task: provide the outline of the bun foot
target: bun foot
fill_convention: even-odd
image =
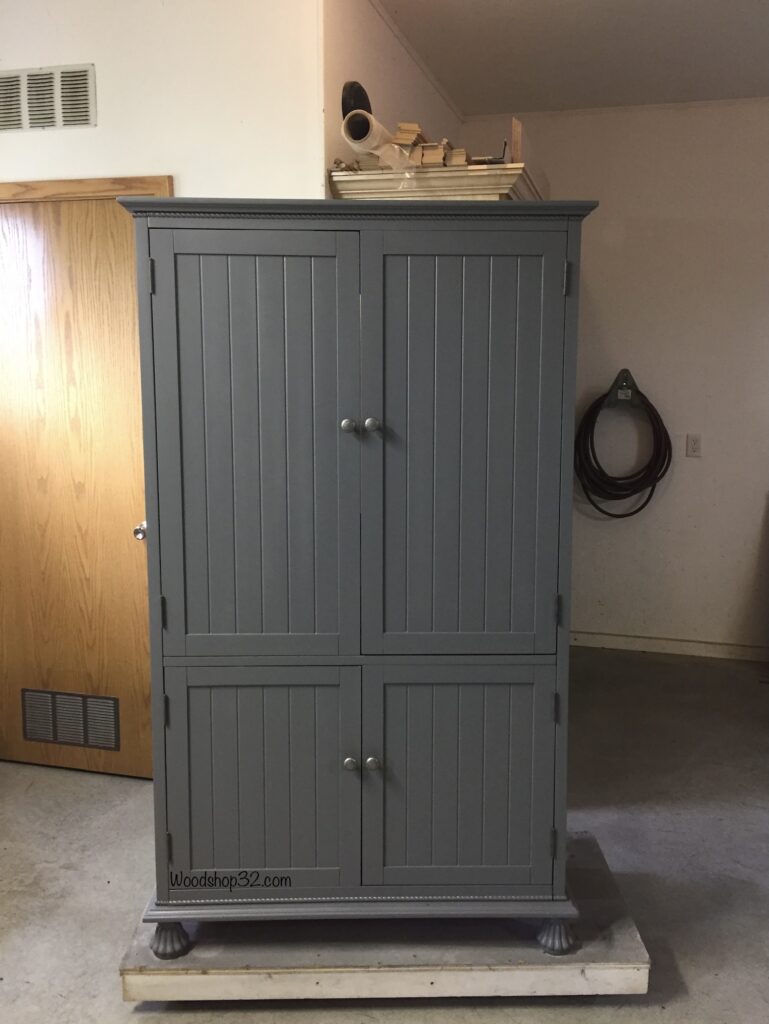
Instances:
[[[173,959],[183,956],[189,952],[193,945],[183,925],[179,922],[159,922],[149,944],[152,952],[157,958],[165,960]]]
[[[566,920],[545,920],[537,934],[537,940],[542,950],[549,955],[559,956],[568,954],[574,951],[578,945],[571,925]]]

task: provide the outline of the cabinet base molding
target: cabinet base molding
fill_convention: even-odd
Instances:
[[[187,920],[208,921],[243,921],[309,919],[337,919],[461,917],[499,917],[521,919],[549,919],[572,920],[578,918],[578,911],[570,899],[556,900],[485,898],[371,898],[294,900],[257,903],[159,903],[154,896],[147,905],[141,920],[150,923]]]

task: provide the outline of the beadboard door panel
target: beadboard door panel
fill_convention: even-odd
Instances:
[[[381,419],[383,430],[366,435],[362,459],[363,542],[363,652],[369,654],[526,654],[555,652],[563,334],[565,237],[548,232],[490,233],[366,232],[362,253],[363,343],[363,415]]]
[[[359,447],[357,436],[340,432],[340,419],[357,416],[359,325],[357,233],[261,231],[152,231],[152,252],[156,266],[153,305],[158,423],[158,449],[163,591],[166,603],[164,653],[194,655],[332,655],[359,651],[358,589]]]
[[[360,773],[343,770],[344,756],[360,756],[360,668],[282,666],[265,668],[195,668],[166,670],[169,707],[166,735],[168,766],[168,827],[173,840],[169,870],[170,888],[181,887],[174,873],[246,872],[232,897],[264,896],[264,878],[289,878],[281,887],[287,897],[296,888],[357,885],[360,878]]]
[[[381,759],[381,770],[366,772],[363,781],[363,884],[543,884],[552,880],[553,768],[555,726],[552,713],[556,671],[550,667],[485,665],[456,667],[402,666],[371,666],[364,669],[363,708],[363,753]]]

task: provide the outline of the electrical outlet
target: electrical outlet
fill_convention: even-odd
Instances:
[[[701,457],[702,452],[701,447],[701,435],[697,434],[686,434],[686,457]]]

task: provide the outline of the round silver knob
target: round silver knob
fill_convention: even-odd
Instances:
[[[346,757],[343,761],[343,769],[350,771],[355,771],[359,766],[357,759],[352,757]]]
[[[147,522],[143,521],[135,527],[133,529],[133,535],[136,540],[142,541],[146,538],[147,534]]]
[[[374,417],[367,417],[364,423],[364,427],[366,431],[370,433],[375,432],[381,430],[381,424],[380,420]]]
[[[343,432],[348,433],[352,433],[357,431],[358,427],[357,420],[350,418],[344,418],[340,424],[340,428]]]
[[[365,759],[365,766],[367,770],[371,771],[375,771],[380,769],[382,765],[380,759],[373,756],[371,756]]]

